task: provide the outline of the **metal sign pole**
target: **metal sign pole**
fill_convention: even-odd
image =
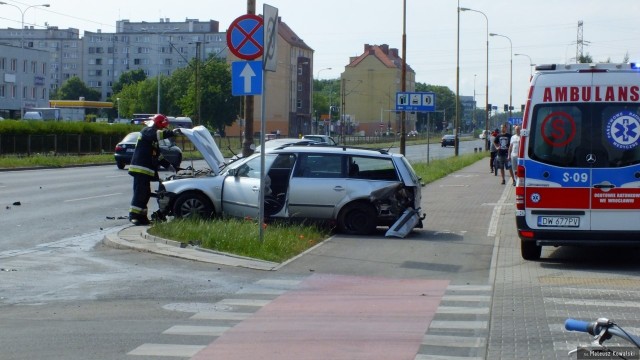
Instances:
[[[263,77],[261,103],[261,156],[260,184],[259,199],[259,236],[260,242],[263,242],[264,230],[263,224],[265,220],[264,207],[265,177],[266,179],[265,164],[265,142],[266,120],[265,116],[266,110],[266,95],[267,71],[276,71],[277,65],[277,49],[278,9],[267,4],[263,4],[263,10],[264,28],[263,37],[264,50],[262,55],[263,61],[263,68],[262,73]]]

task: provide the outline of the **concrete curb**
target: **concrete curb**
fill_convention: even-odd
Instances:
[[[102,243],[107,246],[118,249],[129,249],[144,252],[149,252],[167,256],[214,264],[269,271],[277,269],[280,265],[279,263],[259,260],[225,253],[217,252],[181,243],[177,241],[165,239],[148,234],[146,226],[131,226],[118,231],[120,232],[105,235],[103,239]]]

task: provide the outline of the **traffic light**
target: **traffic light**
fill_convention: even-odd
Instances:
[[[525,113],[524,112],[525,106],[523,103],[521,106],[521,112]]]
[[[490,112],[492,108],[492,104],[487,104],[487,107],[486,111],[489,112]]]
[[[504,112],[508,112],[509,110],[509,106],[510,105],[506,104],[504,106]]]

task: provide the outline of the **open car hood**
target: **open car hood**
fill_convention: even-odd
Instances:
[[[197,126],[191,129],[181,128],[181,133],[187,137],[192,142],[196,148],[203,156],[212,171],[217,175],[219,174],[221,166],[224,165],[224,158],[208,129],[203,126]]]

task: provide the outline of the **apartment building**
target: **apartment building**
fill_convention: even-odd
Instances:
[[[345,135],[358,134],[372,135],[382,132],[395,132],[401,129],[401,115],[395,112],[396,93],[402,91],[402,60],[396,48],[390,48],[387,44],[377,45],[365,44],[363,53],[358,56],[352,57],[341,76],[340,122],[338,126],[338,132]],[[407,64],[405,92],[415,91],[415,72]],[[406,131],[416,130],[416,113],[406,113]]]

